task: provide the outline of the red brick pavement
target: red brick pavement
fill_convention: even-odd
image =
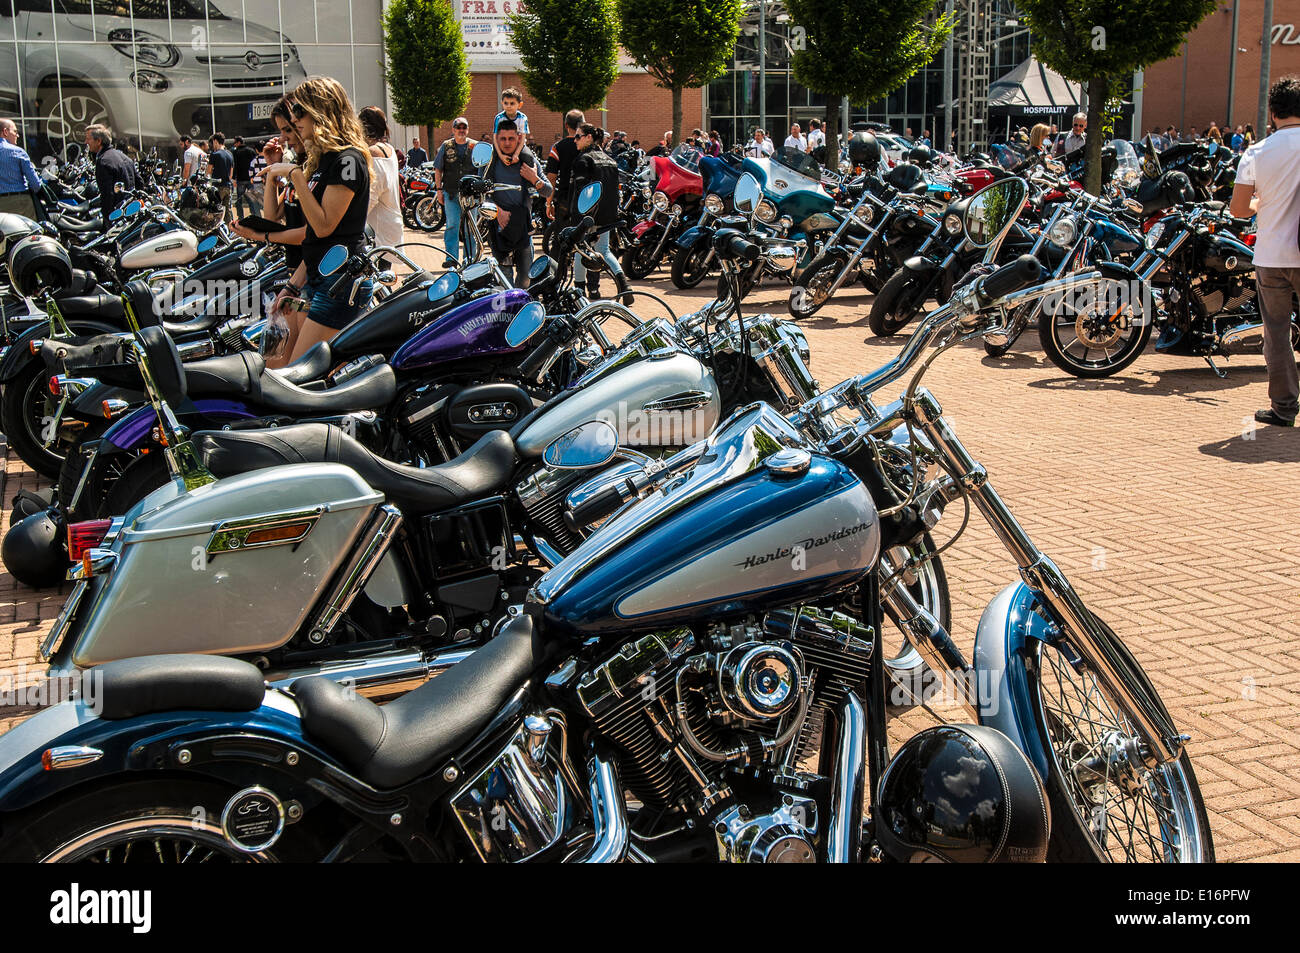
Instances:
[[[1252,411],[1266,403],[1262,357],[1235,358],[1222,381],[1200,361],[1148,353],[1119,377],[1097,382],[1074,381],[1046,361],[1032,333],[1005,360],[988,359],[978,345],[958,347],[937,362],[926,378],[960,435],[1040,546],[1058,562],[1092,607],[1124,637],[1157,685],[1180,727],[1192,735],[1191,749],[1221,860],[1300,860],[1300,465],[1300,431],[1248,427]],[[898,350],[902,338],[865,341],[868,296],[849,291],[807,324],[815,369],[824,385],[880,365]],[[945,557],[954,603],[954,634],[968,651],[982,606],[1016,575],[1014,566],[976,515],[969,530]],[[62,594],[27,591],[0,574],[0,664],[33,663],[37,643],[61,607]],[[17,488],[38,483],[11,453],[6,462],[5,509]],[[784,296],[776,289],[756,292],[749,306],[784,314]],[[703,296],[672,293],[669,299],[689,310]],[[951,514],[937,531],[942,541],[958,522]]]

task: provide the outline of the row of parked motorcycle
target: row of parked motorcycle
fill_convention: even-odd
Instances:
[[[743,168],[725,208],[693,229],[719,273],[717,296],[689,315],[642,291],[631,303],[589,298],[571,278],[575,254],[597,269],[599,182],[581,189],[577,223],[551,232],[526,290],[513,288],[485,239],[467,244],[473,257],[438,275],[419,268],[403,248],[333,249],[320,264],[342,298],[370,279],[377,298],[350,326],[279,371],[266,368],[256,307],[284,279],[283,265],[221,229],[197,237],[161,201],[134,195],[99,238],[12,216],[0,218],[11,297],[31,310],[8,324],[0,375],[10,445],[57,484],[49,495],[18,500],[2,553],[7,569],[32,583],[73,583],[40,652],[54,681],[76,691],[0,737],[0,859],[48,861],[304,860],[865,862],[1098,860],[1180,862],[1213,860],[1213,840],[1183,734],[1134,656],[1031,539],[920,380],[938,352],[1001,332],[1040,301],[1134,281],[1134,269],[1104,258],[1055,277],[1035,255],[1005,252],[1038,193],[1025,177],[997,174],[957,204],[951,240],[978,259],[884,366],[825,387],[811,375],[809,343],[796,320],[746,312],[747,292],[814,253],[772,190],[797,190],[784,164],[766,180]],[[943,555],[975,511],[990,524],[1016,572],[983,614],[969,656],[954,637]],[[465,228],[484,238],[500,187],[468,175],[461,184]],[[889,204],[905,192],[871,172],[841,183],[857,224],[868,193]],[[946,716],[891,750],[890,725],[919,705]],[[145,265],[130,252],[183,242],[190,260]]]

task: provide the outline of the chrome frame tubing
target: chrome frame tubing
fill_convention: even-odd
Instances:
[[[861,260],[868,247],[873,245],[893,216],[894,210],[892,206],[877,199],[868,192],[864,192],[862,201],[871,200],[881,211],[881,217],[870,225],[866,225],[867,235],[861,240],[838,273],[827,294],[828,299],[834,295],[844,283],[849,275]],[[814,263],[823,255],[827,248],[832,247],[837,238],[833,237],[820,249]],[[847,229],[850,221],[846,220],[841,227]],[[851,210],[849,219],[855,218]],[[857,210],[856,204],[853,211]]]
[[[669,215],[659,242],[655,249],[654,256],[657,260],[662,255],[664,246],[671,232],[673,226],[680,216],[680,212],[670,210]]]

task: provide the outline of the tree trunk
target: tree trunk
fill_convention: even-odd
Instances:
[[[678,147],[682,141],[682,87],[674,85],[671,89],[672,101],[672,130],[673,140],[670,146],[670,150]]]
[[[828,95],[826,120],[824,129],[826,141],[826,149],[825,166],[832,171],[839,172],[839,143],[841,120],[841,97]]]
[[[1089,194],[1100,196],[1102,188],[1101,151],[1103,142],[1102,119],[1108,100],[1108,78],[1103,76],[1094,76],[1089,79],[1087,88],[1088,100],[1087,112],[1088,132],[1085,144],[1085,160],[1087,169],[1084,187]]]

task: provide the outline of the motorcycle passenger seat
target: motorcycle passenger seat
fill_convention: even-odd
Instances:
[[[301,677],[289,687],[298,705],[304,736],[335,756],[365,782],[380,790],[398,788],[437,768],[476,736],[547,660],[548,650],[532,617],[523,614],[510,620],[496,637],[445,673],[381,707],[354,690],[324,676]]]
[[[119,321],[124,317],[124,311],[121,300],[118,296],[106,293],[98,293],[75,296],[56,300],[57,306],[64,317],[98,317]]]
[[[320,341],[294,362],[280,369],[271,369],[267,372],[273,374],[294,385],[303,385],[321,378],[334,366],[329,341]]]
[[[153,290],[146,282],[139,280],[134,280],[127,283],[125,290],[136,319],[140,327],[158,325],[160,321],[158,312],[157,299]]]
[[[516,453],[513,439],[504,430],[490,431],[459,456],[443,464],[422,468],[400,464],[378,457],[339,428],[325,423],[307,423],[257,430],[202,431],[194,433],[191,439],[206,467],[219,478],[270,467],[302,463],[338,463],[353,469],[371,486],[382,493],[408,516],[430,513],[468,503],[507,486],[513,477]]]
[[[102,231],[102,220],[98,217],[88,220],[83,220],[65,215],[52,214],[49,220],[61,231],[79,234]]]
[[[255,382],[263,372],[264,366],[261,356],[251,352],[242,352],[234,354],[205,359],[185,364],[187,397],[251,397],[255,390]]]
[[[107,720],[119,720],[163,711],[219,711],[242,712],[257,709],[264,699],[265,689],[261,671],[250,663],[222,656],[187,654],[166,654],[123,659],[102,664],[96,671],[102,679],[99,690],[100,718]]]

